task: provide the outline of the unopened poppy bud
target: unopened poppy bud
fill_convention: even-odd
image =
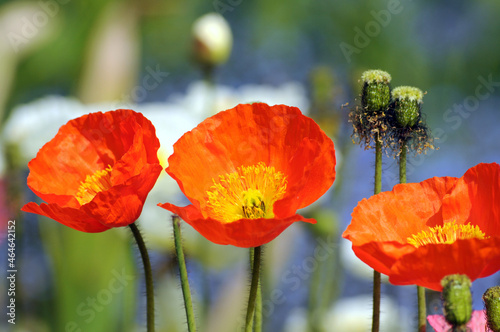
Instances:
[[[379,70],[368,70],[363,73],[361,77],[362,81],[364,82],[361,95],[362,107],[372,112],[380,111],[384,111],[389,105],[391,97],[390,92],[390,87],[391,75],[385,71]]]
[[[411,127],[415,125],[420,117],[420,113],[423,96],[423,92],[419,89],[414,87],[406,86],[401,86],[393,89],[392,93],[394,109],[396,118],[398,123],[403,127]]]
[[[197,19],[193,25],[192,31],[194,46],[194,55],[201,64],[207,66],[214,66],[226,62],[231,52],[232,44],[232,33],[229,25],[222,15],[215,13],[209,13]]]
[[[444,315],[447,322],[454,327],[461,327],[466,325],[471,318],[472,312],[472,298],[470,289],[471,285],[470,279],[465,275],[456,274],[444,277],[441,281],[441,284],[443,288],[442,292],[443,308]]]
[[[485,304],[487,320],[487,324],[490,330],[494,332],[500,332],[500,286],[496,286],[488,289],[486,291],[483,295],[483,300]]]

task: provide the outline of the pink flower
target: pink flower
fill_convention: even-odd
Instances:
[[[471,318],[467,325],[471,332],[480,332],[491,331],[488,329],[486,329],[486,316],[484,310],[473,310]],[[451,324],[447,323],[443,315],[428,315],[427,319],[429,323],[434,329],[437,332],[446,332],[451,331]]]

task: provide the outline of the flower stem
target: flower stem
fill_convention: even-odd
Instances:
[[[426,307],[425,292],[425,288],[422,287],[417,285],[418,314],[418,332],[426,332]],[[402,142],[399,159],[399,173],[400,183],[407,183],[407,147],[406,142]]]
[[[154,306],[154,287],[153,283],[152,270],[148,253],[146,246],[139,229],[135,223],[129,225],[132,232],[140,252],[143,263],[144,268],[145,282],[146,288],[147,314],[147,332],[153,332],[155,327]]]
[[[185,261],[181,240],[180,219],[177,215],[172,215],[172,221],[174,232],[174,239],[176,252],[178,260],[179,269],[180,275],[181,286],[183,294],[188,327],[188,331],[192,332],[196,331],[196,327],[190,290]]]
[[[375,157],[375,177],[374,194],[377,194],[381,192],[382,182],[382,141],[381,143],[378,133],[376,136]]]
[[[399,182],[402,183],[406,183],[407,181],[406,173],[407,167],[407,149],[406,142],[405,142],[403,143],[402,144],[399,159]]]
[[[261,332],[262,330],[262,296],[260,272],[259,271],[258,285],[258,289],[257,289],[255,309],[254,320],[254,332]],[[250,262],[253,267],[254,264],[254,260],[255,250],[250,249]]]
[[[259,279],[257,293],[256,297],[256,301],[254,325],[254,332],[262,332],[262,295],[261,282],[259,277]]]
[[[372,328],[372,332],[378,332],[380,323],[380,308],[381,286],[381,274],[374,270],[373,279],[373,305]],[[375,177],[374,194],[377,194],[381,192],[382,174],[382,143],[380,140],[379,134],[376,134],[375,137],[376,144],[375,149]]]
[[[418,332],[425,332],[426,330],[426,305],[425,292],[425,288],[417,285],[418,310]]]
[[[253,326],[254,313],[256,305],[256,300],[259,286],[260,272],[261,250],[261,246],[250,249],[253,251],[252,274],[251,285],[247,310],[245,328],[245,332],[252,332]],[[261,325],[258,321],[255,325]]]

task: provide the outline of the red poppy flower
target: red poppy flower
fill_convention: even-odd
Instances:
[[[191,131],[183,135],[174,145],[174,153],[170,156],[167,171],[177,182],[192,204],[181,208],[168,203],[158,205],[177,214],[210,241],[219,244],[229,244],[240,247],[255,247],[270,242],[295,221],[316,222],[296,214],[296,210],[309,205],[321,197],[333,183],[335,176],[335,153],[333,143],[313,120],[301,114],[298,108],[281,105],[269,106],[263,103],[241,105],[208,118]]]
[[[440,281],[444,276],[452,274],[464,274],[473,280],[491,275],[500,269],[500,166],[496,164],[480,164],[468,170],[461,178],[446,177],[429,179],[420,183],[413,183],[396,185],[392,191],[381,193],[361,201],[352,213],[352,221],[342,236],[352,242],[354,253],[364,262],[379,272],[388,275],[391,283],[398,285],[414,284],[441,291]]]
[[[131,110],[117,110],[104,113],[91,113],[70,121],[60,128],[56,136],[42,147],[35,158],[29,162],[30,173],[27,180],[28,185],[35,194],[48,203],[36,204],[32,202],[25,205],[21,210],[46,216],[74,229],[85,232],[101,232],[113,227],[125,226],[134,222],[140,215],[145,199],[156,181],[162,169],[157,156],[159,142],[155,134],[155,130],[151,122],[142,115]]]

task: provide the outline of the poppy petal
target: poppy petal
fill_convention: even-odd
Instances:
[[[377,271],[388,275],[391,283],[399,285],[415,284],[435,290],[441,291],[440,281],[444,276],[458,273],[468,275],[471,280],[488,276],[500,270],[499,202],[500,196],[500,164],[481,164],[470,169],[460,178],[445,177],[428,179],[422,182],[396,185],[392,191],[378,194],[359,202],[352,214],[352,221],[342,236],[352,242],[355,254],[362,260]],[[444,223],[477,226],[478,234],[471,237],[454,239],[452,234],[444,240],[436,237],[436,241],[417,246],[408,243],[407,239],[431,228],[444,230]],[[445,228],[453,231],[454,228]]]
[[[474,225],[478,225],[480,229],[490,235],[500,236],[500,223],[496,222],[491,222],[491,220],[500,220],[500,168],[498,164],[486,164],[482,163],[468,170],[463,177],[458,180],[455,188],[443,201],[443,215],[446,220],[456,220],[458,223],[465,224],[469,222]]]
[[[138,218],[147,195],[152,188],[162,169],[157,156],[159,142],[152,123],[141,114],[130,110],[121,109],[104,113],[91,113],[70,121],[61,127],[55,137],[41,148],[36,157],[28,164],[30,171],[28,178],[28,185],[34,193],[48,203],[39,206],[34,203],[27,204],[23,209],[28,212],[37,213],[47,216],[77,230],[88,232],[99,232],[114,227],[124,226],[133,223]]]
[[[489,276],[485,272],[485,267],[491,262],[496,262],[496,268],[495,273],[500,267],[500,239],[481,240],[476,239],[464,240],[458,240],[451,244],[429,244],[401,257],[393,266],[389,276],[389,281],[394,284],[399,285],[415,284],[438,291],[442,291],[441,279],[447,275],[456,274],[463,274],[468,276],[472,282],[479,278]]]
[[[344,238],[352,241],[354,245],[361,245],[369,242],[396,241],[403,244],[407,243],[408,237],[421,231],[424,226],[432,226],[443,223],[440,213],[442,203],[441,199],[456,185],[457,178],[448,177],[429,179],[420,183],[411,183],[394,186],[392,191],[380,193],[369,198],[361,200],[353,211],[351,223],[343,234]]]
[[[127,226],[131,220],[136,221],[141,214],[143,206],[148,194],[154,185],[163,168],[159,165],[146,165],[140,174],[127,180],[124,184],[112,187],[108,190],[98,193],[92,201],[81,207],[86,213],[93,216],[103,224],[108,227],[116,227]]]
[[[190,225],[208,240],[214,243],[224,245],[231,245],[244,248],[255,247],[265,244],[271,241],[279,235],[294,222],[301,221],[311,223],[316,223],[315,219],[309,219],[297,214],[284,219],[273,219],[271,223],[268,219],[263,218],[257,219],[242,219],[229,223],[222,223],[211,218],[203,218],[199,210],[193,205],[189,205],[185,207],[179,207],[168,203],[158,205],[176,214]]]
[[[47,204],[43,203],[39,205],[33,202],[30,202],[23,206],[22,211],[42,215],[52,219],[64,225],[83,232],[94,233],[108,230],[110,227],[105,226],[93,217],[78,209],[67,207],[62,207],[56,204]]]
[[[294,204],[288,209],[294,211],[310,204],[321,196],[333,183],[335,176],[335,158],[333,142],[325,135],[313,120],[302,115],[297,108],[283,105],[269,106],[260,102],[249,105],[238,105],[233,109],[219,113],[203,122],[194,129],[181,137],[174,145],[174,153],[169,159],[169,165],[166,171],[178,182],[181,189],[193,204],[201,208],[205,206],[206,192],[213,184],[213,179],[218,179],[219,175],[235,172],[237,167],[253,165],[263,162],[286,174],[289,184],[294,187],[286,192],[285,198],[290,198],[280,205]]]
[[[391,273],[391,267],[396,263],[398,258],[415,250],[414,246],[411,246],[397,242],[377,242],[373,241],[360,245],[353,245],[352,249],[357,257],[378,272],[388,275]]]
[[[177,183],[192,204],[186,207],[178,207],[168,203],[158,205],[177,214],[212,242],[243,247],[257,246],[269,242],[295,221],[316,222],[296,214],[297,209],[307,206],[323,195],[332,184],[335,178],[335,153],[333,143],[313,120],[301,114],[300,109],[283,105],[270,106],[263,103],[241,105],[208,118],[191,131],[183,135],[174,145],[174,153],[169,157],[167,172]],[[228,220],[215,220],[209,204],[209,194],[215,184],[225,180],[228,175],[237,173],[243,168],[251,167],[262,164],[279,173],[279,178],[286,180],[286,189],[274,203],[272,211],[267,218]],[[241,195],[231,193],[236,209],[241,209]],[[238,189],[245,193],[257,189],[250,184],[248,189]],[[276,185],[281,190],[284,186]]]

